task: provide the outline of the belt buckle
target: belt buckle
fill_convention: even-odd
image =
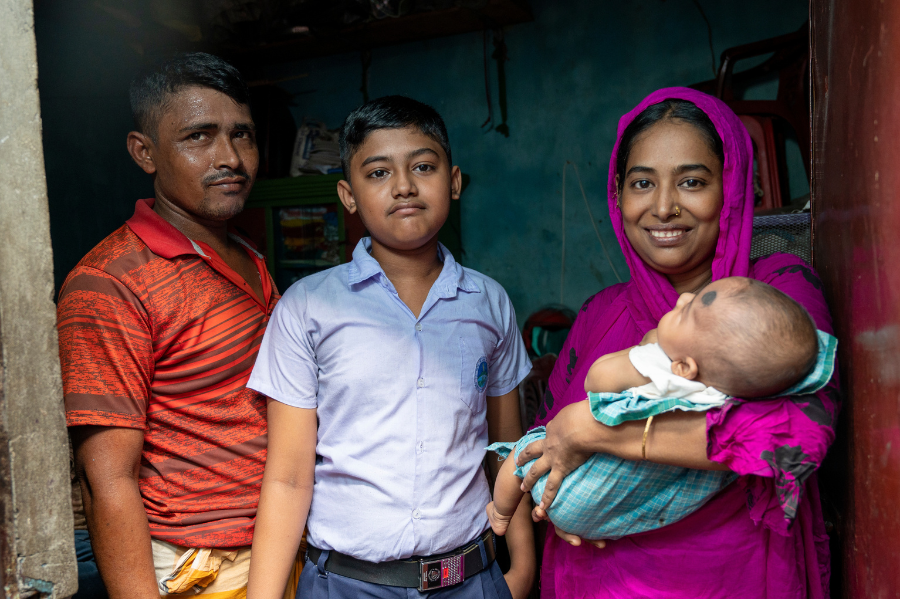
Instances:
[[[465,578],[464,567],[464,554],[460,553],[446,558],[434,560],[419,559],[420,573],[418,590],[421,592],[451,586],[462,582]]]

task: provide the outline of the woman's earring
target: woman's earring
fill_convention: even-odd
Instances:
[[[680,207],[676,205],[675,208],[675,215],[676,217],[680,217],[681,212],[681,208]]]

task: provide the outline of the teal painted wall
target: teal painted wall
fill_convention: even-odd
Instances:
[[[43,0],[35,7],[35,29],[45,165],[47,177],[55,282],[58,290],[67,274],[90,249],[132,216],[136,199],[154,196],[151,180],[132,161],[126,150],[126,134],[133,129],[128,97],[128,85],[140,68],[155,57],[147,55],[142,40],[148,24],[102,10],[100,2],[81,0]],[[153,34],[165,37],[173,49],[180,49],[180,38],[153,27]]]
[[[509,292],[521,321],[544,304],[561,302],[576,308],[592,293],[617,281],[593,229],[571,167],[566,173],[566,282],[560,294],[562,169],[567,160],[577,164],[594,217],[619,275],[628,276],[607,216],[604,186],[618,118],[654,89],[711,79],[713,73],[706,25],[693,0],[565,1],[531,0],[536,21],[506,29],[509,60],[506,64],[509,137],[480,127],[487,116],[483,67],[483,35],[475,33],[372,50],[368,95],[406,94],[435,106],[447,121],[455,161],[472,180],[462,199],[463,263],[498,280]],[[151,193],[148,179],[129,162],[123,139],[131,126],[125,91],[133,71],[145,59],[127,47],[124,37],[100,41],[88,22],[37,13],[37,33],[51,219],[58,283],[85,252],[131,215],[135,198]],[[347,113],[361,103],[362,68],[358,53],[269,67],[268,79],[308,74],[281,85],[294,96],[295,121],[311,116],[337,128]],[[716,59],[728,47],[794,31],[807,19],[808,5],[804,0],[699,0],[711,24]],[[496,63],[491,61],[495,125],[499,123]],[[792,178],[792,194],[801,195],[805,189]],[[751,91],[757,97],[774,92],[766,87]]]

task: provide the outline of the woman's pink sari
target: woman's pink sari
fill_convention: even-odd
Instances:
[[[662,529],[609,542],[604,550],[590,546],[572,547],[548,533],[541,576],[542,597],[823,597],[828,594],[829,553],[814,474],[832,441],[839,403],[836,379],[816,395],[750,402],[735,399],[722,408],[707,413],[708,456],[743,476],[694,514]],[[748,276],[775,286],[806,307],[821,330],[833,333],[819,278],[807,264],[793,255],[779,254],[749,262],[753,214],[752,143],[742,123],[722,101],[685,87],[657,90],[619,121],[619,141],[625,128],[644,108],[672,97],[692,101],[710,117],[724,143],[724,204],[720,218],[720,233],[712,269],[714,280],[729,276]],[[583,385],[587,370],[598,357],[636,344],[676,302],[678,294],[665,278],[645,265],[627,240],[616,203],[615,169],[618,141],[610,162],[608,193],[611,220],[631,272],[631,281],[602,290],[584,304],[555,366],[536,424],[545,425],[563,406],[585,399]]]

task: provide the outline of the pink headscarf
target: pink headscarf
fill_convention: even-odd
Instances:
[[[730,276],[747,276],[749,269],[749,257],[752,233],[752,223],[754,202],[752,141],[744,125],[731,109],[719,99],[689,88],[674,87],[661,89],[652,93],[619,120],[617,139],[610,161],[608,188],[609,209],[614,229],[628,264],[632,278],[646,304],[648,318],[656,322],[675,305],[678,295],[665,277],[648,267],[635,252],[624,233],[621,212],[617,205],[616,165],[619,146],[625,129],[645,108],[669,99],[682,99],[694,103],[710,118],[722,140],[725,158],[723,173],[724,204],[720,216],[720,232],[712,268],[712,280]]]

